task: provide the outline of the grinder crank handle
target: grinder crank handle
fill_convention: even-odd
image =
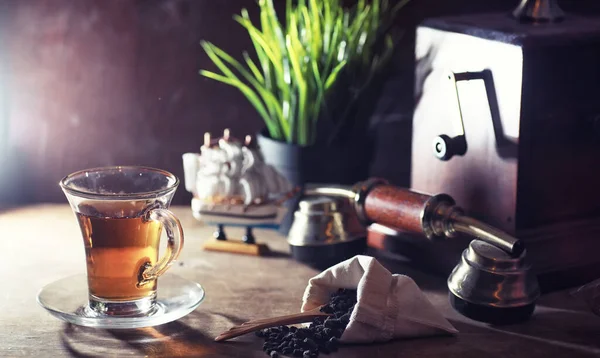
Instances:
[[[373,178],[357,184],[351,190],[340,188],[313,188],[306,194],[320,194],[346,197],[352,200],[358,216],[364,224],[377,223],[400,231],[422,235],[429,239],[455,237],[459,232],[474,236],[499,248],[514,256],[520,255],[524,250],[523,242],[498,229],[463,214],[463,210],[456,206],[453,198],[445,194],[440,194],[432,196],[391,185],[385,180]]]

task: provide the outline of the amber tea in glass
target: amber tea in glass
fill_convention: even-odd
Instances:
[[[179,182],[174,175],[161,170],[143,167],[110,167],[84,170],[70,175],[61,181],[61,185],[78,219],[85,247],[89,296],[89,309],[98,314],[118,316],[133,316],[146,315],[152,311],[156,303],[157,278],[166,271],[179,254],[183,244],[183,234],[180,223],[174,215],[167,209]],[[168,237],[168,243],[165,255],[159,260],[159,244],[163,227]]]
[[[114,300],[131,300],[150,296],[156,288],[156,281],[153,280],[142,285],[137,284],[146,265],[155,265],[158,258],[158,247],[162,228],[159,222],[145,220],[141,217],[133,218],[105,218],[89,216],[78,213],[77,216],[82,232],[85,246],[88,277],[89,293],[94,296]]]

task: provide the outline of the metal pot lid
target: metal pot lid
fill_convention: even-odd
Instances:
[[[299,212],[306,214],[327,214],[337,212],[339,211],[339,198],[335,198],[319,196],[320,197],[308,197],[303,199],[299,204]]]
[[[540,294],[539,286],[535,277],[529,266],[525,261],[525,251],[517,257],[513,257],[504,251],[488,243],[478,240],[473,240],[461,256],[461,260],[452,272],[448,279],[448,288],[456,296],[468,302],[476,304],[497,307],[518,307],[530,304],[536,301]]]
[[[469,248],[466,252],[466,260],[484,270],[499,271],[514,271],[523,269],[525,262],[525,255],[522,254],[517,257],[513,257],[505,251],[495,246],[480,240],[474,240],[470,243]]]
[[[295,246],[319,246],[336,244],[360,239],[366,237],[366,230],[360,223],[356,214],[349,204],[344,202],[345,198],[333,198],[325,196],[320,196],[316,197],[310,196],[303,199],[299,204],[299,208],[294,214],[294,220],[288,234],[287,240],[290,245]]]

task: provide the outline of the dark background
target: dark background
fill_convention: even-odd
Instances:
[[[255,0],[0,0],[0,203],[66,202],[56,182],[74,170],[97,166],[137,164],[163,168],[183,177],[181,154],[199,149],[204,131],[219,133],[226,127],[239,136],[260,131],[263,122],[238,91],[228,86],[200,77],[197,70],[213,67],[199,45],[201,38],[213,42],[230,53],[238,55],[250,46],[247,34],[231,17],[245,7],[256,15]],[[373,122],[373,129],[378,139],[378,150],[371,169],[372,175],[383,176],[400,185],[409,185],[411,116],[412,106],[414,28],[423,18],[442,15],[499,11],[508,12],[517,5],[518,0],[412,0],[396,21],[406,32],[403,44],[394,61],[394,71],[390,76]],[[565,0],[560,2],[564,10],[589,15],[600,15],[600,0]],[[191,196],[181,185],[174,200],[175,204],[187,204]],[[280,7],[286,1],[276,1]]]

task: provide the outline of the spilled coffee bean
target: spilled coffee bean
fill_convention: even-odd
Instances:
[[[332,295],[328,303],[321,308],[321,311],[333,315],[326,318],[318,317],[313,320],[309,327],[305,328],[300,328],[284,326],[274,327],[255,332],[257,336],[266,339],[262,349],[272,358],[275,358],[281,355],[303,358],[317,358],[321,352],[327,354],[337,351],[338,347],[338,340],[342,335],[349,321],[351,313],[356,303],[356,290],[340,289]]]

